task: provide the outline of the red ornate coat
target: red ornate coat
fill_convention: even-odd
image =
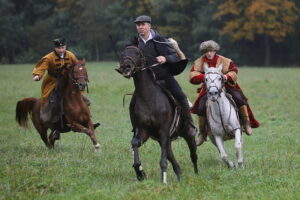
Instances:
[[[199,94],[191,110],[192,113],[196,114],[196,111],[199,104],[199,100],[207,91],[206,92],[206,87],[204,82],[205,76],[204,63],[207,63],[209,67],[216,67],[220,65],[222,63],[223,65],[222,72],[227,78],[225,85],[226,88],[231,87],[236,88],[242,91],[238,84],[237,83],[237,79],[238,69],[232,60],[216,54],[216,56],[211,60],[207,59],[204,55],[199,58],[195,61],[193,66],[190,71],[189,78],[189,79],[191,83],[196,85],[200,84],[200,88],[196,89]],[[256,128],[260,125],[259,123],[255,118],[251,109],[249,105],[247,105],[250,121],[251,126],[252,128]]]

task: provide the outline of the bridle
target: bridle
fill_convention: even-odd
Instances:
[[[74,76],[75,68],[79,68],[79,71],[81,66],[83,70],[84,69],[85,69],[83,65],[79,64],[74,64],[76,65],[72,68],[71,75],[72,84],[76,87],[80,89],[80,88],[84,86],[82,84],[77,82],[79,79],[83,79],[87,82],[85,82],[86,85],[85,85],[87,88],[87,93],[89,92],[88,87],[88,83],[87,85],[88,80],[88,77],[86,75]]]
[[[218,88],[215,82],[217,78],[218,78],[220,77],[215,77],[215,79],[211,79],[211,77],[207,76],[205,76],[205,78],[209,78],[210,82],[211,80],[209,87],[206,83],[206,88],[208,92],[211,88],[216,88],[218,92],[218,99],[221,95],[222,91],[224,87],[224,79],[222,75],[220,73],[216,72],[209,72],[204,75],[211,74],[216,74],[220,76],[221,77],[221,81],[222,83],[220,88]]]
[[[223,91],[224,85],[224,80],[223,75],[217,72],[209,72],[205,74],[217,74],[221,76],[221,81],[222,83],[220,88],[217,87],[215,82],[218,77],[212,80],[211,77],[207,77],[210,79],[211,83],[209,87],[206,85],[207,92],[211,89],[209,88],[215,87],[217,89],[218,93],[218,98],[220,98]],[[221,122],[224,132],[228,133],[227,132],[225,126],[225,120],[222,115],[220,106],[219,101],[216,101],[218,108],[220,112],[220,118]],[[217,122],[217,121],[212,114],[211,107],[210,108],[210,113],[207,108],[206,113],[208,117],[209,113],[210,115],[215,122]],[[231,112],[232,106],[234,109],[234,106],[230,104],[230,109],[229,114],[227,120],[228,121],[231,117]],[[211,84],[214,84],[212,87]],[[227,96],[226,98],[228,98]],[[238,114],[237,115],[238,117]]]
[[[146,61],[145,57],[143,53],[138,47],[134,46],[129,46],[125,48],[125,50],[128,49],[134,49],[138,51],[139,53],[139,59],[141,59],[141,63],[139,65],[139,60],[137,60],[132,57],[127,55],[123,57],[122,58],[123,63],[125,60],[129,60],[134,64],[134,68],[130,75],[131,76],[133,76],[136,72],[140,71],[153,67],[160,65],[160,63],[156,63],[152,65],[148,66],[145,66],[146,62]]]

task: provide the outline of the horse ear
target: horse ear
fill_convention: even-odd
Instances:
[[[218,69],[219,72],[221,72],[223,68],[223,63],[219,64],[217,69]]]
[[[82,64],[84,67],[86,63],[86,59],[84,57],[82,60]]]
[[[86,60],[85,58],[80,58],[82,57],[78,58],[77,63],[82,65],[85,66]]]
[[[205,63],[203,64],[205,73],[208,71],[208,65],[209,64]]]

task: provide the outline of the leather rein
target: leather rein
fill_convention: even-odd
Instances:
[[[135,46],[129,46],[125,48],[128,49],[134,49],[138,50],[139,54],[139,58],[142,59],[141,65],[139,67],[138,65],[138,61],[136,60],[130,56],[125,56],[123,57],[123,61],[127,59],[131,61],[134,65],[135,66],[133,72],[132,70],[131,76],[133,76],[136,72],[140,71],[153,67],[160,65],[160,63],[156,63],[152,65],[148,66],[145,66],[145,58],[142,51],[137,47]]]
[[[224,84],[224,80],[223,76],[219,73],[215,72],[209,72],[206,74],[217,74],[221,76],[222,80],[222,84],[221,88],[218,88],[215,83],[214,81],[219,77],[217,77],[214,79],[213,80],[209,77],[208,77],[211,81],[211,83],[214,83],[214,86],[211,86],[207,87],[207,91],[209,91],[209,89],[213,87],[217,88],[218,94],[218,98],[222,97],[221,96],[222,91],[223,93]],[[224,132],[228,134],[228,132],[226,130],[224,120],[222,116],[220,105],[218,101],[216,101],[219,110],[221,123],[223,128]],[[210,114],[213,120],[217,123],[217,122],[216,118],[215,120],[212,114],[211,107],[208,108],[210,108],[209,113],[207,108],[207,115]],[[229,115],[227,120],[228,122],[231,116],[231,110],[233,106],[232,106],[230,102],[230,108]],[[226,95],[225,97],[227,98]]]

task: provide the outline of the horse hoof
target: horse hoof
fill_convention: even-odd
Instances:
[[[98,152],[100,148],[100,144],[98,142],[94,147],[94,149],[95,147],[94,152]]]
[[[52,145],[48,144],[47,147],[49,149],[54,149],[54,145]]]
[[[244,169],[244,167],[243,163],[238,163],[238,167],[241,169]]]
[[[95,129],[101,125],[100,123],[97,123],[93,124],[94,129]]]
[[[196,166],[194,169],[194,173],[197,174],[199,174],[198,168]]]
[[[146,179],[146,175],[144,171],[142,170],[143,171],[139,171],[138,175],[137,173],[137,179],[140,181],[144,181],[142,180]]]
[[[230,168],[231,169],[235,167],[234,163],[230,161],[227,163],[228,168]]]

